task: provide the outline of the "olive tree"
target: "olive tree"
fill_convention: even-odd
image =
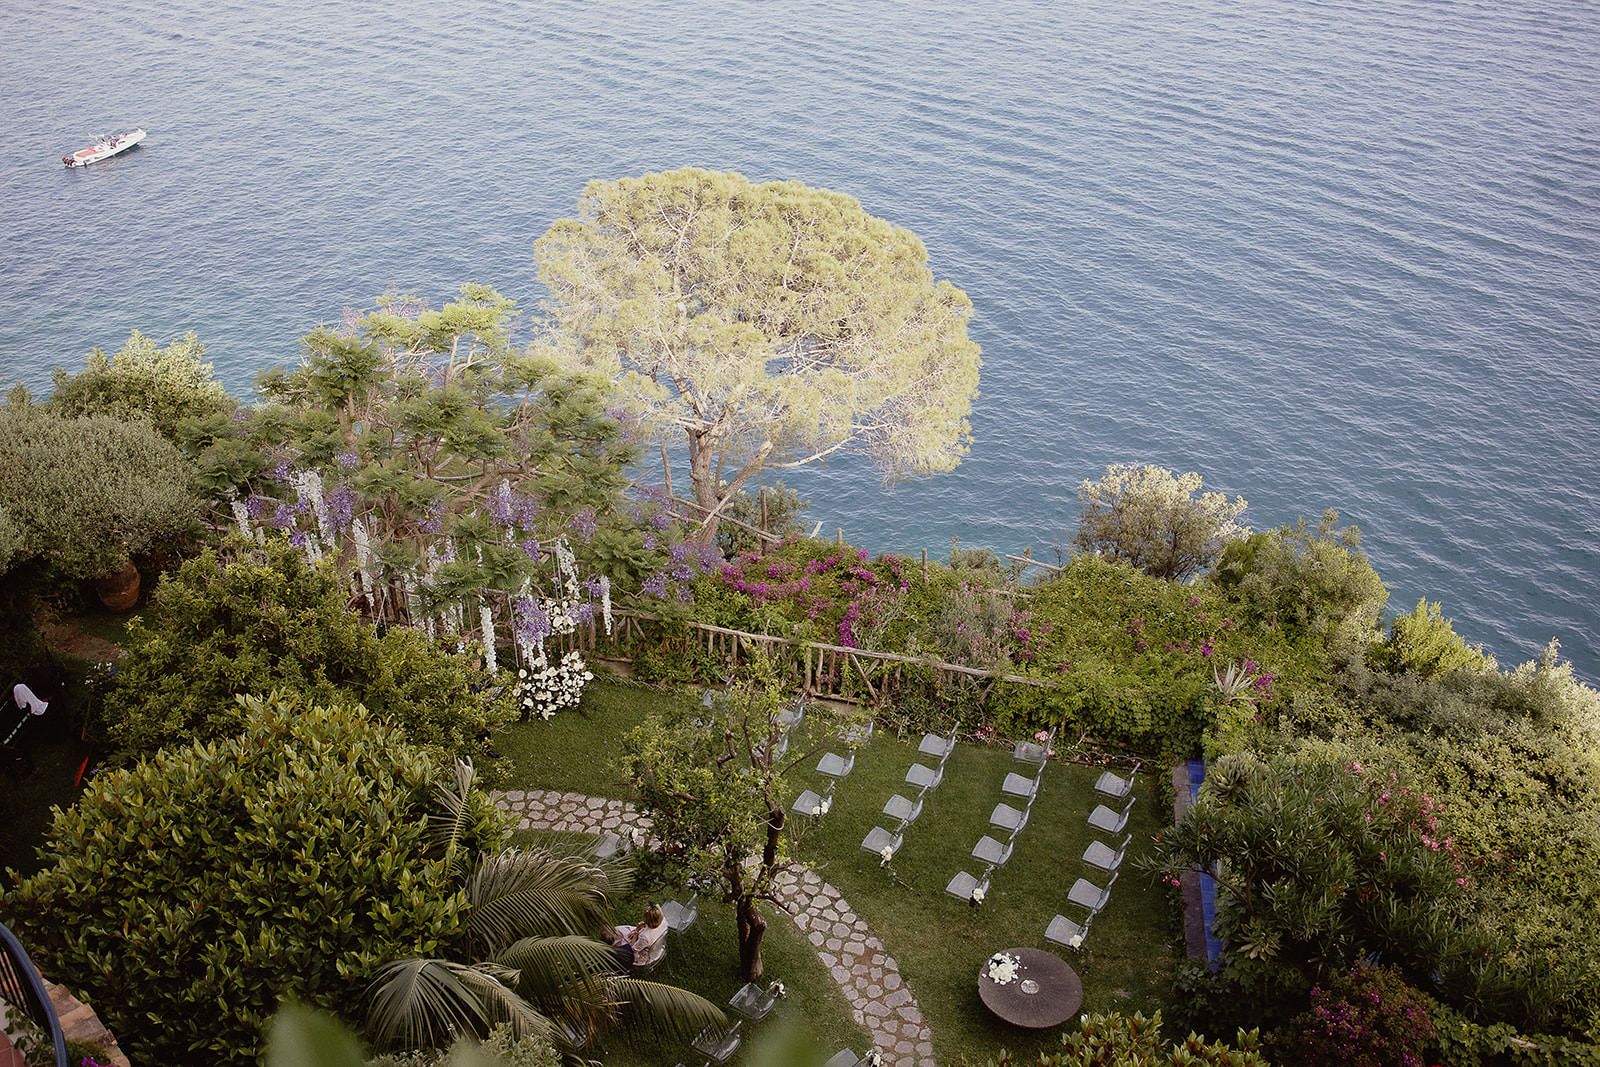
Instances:
[[[1237,522],[1248,505],[1241,496],[1230,500],[1221,492],[1202,492],[1202,476],[1193,472],[1181,474],[1148,463],[1109,465],[1103,478],[1081,482],[1079,490],[1082,511],[1075,543],[1080,549],[1124,561],[1159,578],[1184,579],[1214,564],[1228,542],[1249,532]]]
[[[180,424],[190,418],[201,419],[230,413],[237,405],[215,378],[212,364],[203,361],[205,349],[193,331],[163,347],[135,329],[121,348],[109,356],[98,347],[89,352],[84,370],[72,376],[58,368],[53,373],[53,391],[47,406],[55,413],[71,416],[102,415],[147,422],[163,436],[177,442]]]
[[[191,466],[175,447],[145,423],[104,415],[62,419],[30,404],[0,409],[0,563],[20,563],[31,558],[73,579],[95,578],[115,571],[134,556],[189,528],[199,516],[199,501],[190,488]]]
[[[557,221],[536,244],[539,277],[550,293],[548,345],[564,357],[614,376],[638,411],[665,432],[684,434],[696,502],[705,515],[700,538],[712,538],[720,515],[744,484],[762,470],[799,467],[846,451],[869,454],[888,478],[947,471],[956,467],[970,444],[969,410],[978,386],[979,347],[966,336],[972,303],[956,286],[934,279],[923,243],[908,231],[867,213],[853,197],[792,181],[755,183],[740,175],[692,168],[588,184],[575,217]]]

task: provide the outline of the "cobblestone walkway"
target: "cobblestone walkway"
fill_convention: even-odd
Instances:
[[[899,973],[897,963],[839,892],[808,867],[796,865],[777,879],[778,895],[794,923],[806,936],[850,1003],[855,1020],[868,1030],[887,1064],[909,1067],[936,1067],[931,1037],[915,999]],[[511,790],[496,795],[496,802],[529,829],[596,833],[628,827],[649,831],[649,819],[637,815],[628,802],[559,791]]]

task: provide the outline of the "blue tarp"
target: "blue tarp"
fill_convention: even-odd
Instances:
[[[1201,874],[1200,879],[1200,889],[1205,932],[1207,960],[1213,972],[1218,968],[1222,946],[1215,934],[1216,902],[1216,887],[1214,879],[1209,874]],[[1187,765],[1192,800],[1196,799],[1205,777],[1205,769],[1203,760],[1190,759]]]

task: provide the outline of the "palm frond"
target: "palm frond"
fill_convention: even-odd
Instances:
[[[716,1004],[698,995],[671,985],[627,977],[615,977],[608,982],[612,998],[621,1004],[621,1032],[631,1042],[654,1040],[689,1041],[708,1025],[726,1026],[726,1015]]]
[[[483,1035],[487,1030],[487,1016],[477,993],[461,980],[461,973],[472,968],[444,959],[413,958],[390,962],[379,969],[368,990],[367,1027],[372,1036],[381,1043],[406,1048],[444,1047],[460,1034]]]
[[[520,976],[514,987],[523,995],[543,1004],[572,997],[575,987],[588,987],[590,999],[606,1000],[605,981],[614,976],[617,960],[614,949],[601,941],[580,935],[563,935],[551,937],[532,937],[519,940],[497,954],[494,962],[515,969]]]
[[[556,1037],[555,1023],[516,991],[521,977],[518,970],[493,961],[476,964],[458,973],[459,980],[477,997],[490,1028],[502,1025],[508,1025],[516,1038],[532,1036],[553,1041]]]
[[[459,867],[458,853],[461,839],[472,822],[470,797],[475,778],[475,769],[469,760],[457,759],[450,781],[434,783],[433,798],[437,810],[429,815],[429,842],[439,855],[449,862],[453,870]]]
[[[592,864],[556,856],[543,850],[509,850],[496,854],[482,854],[470,874],[465,887],[469,905],[466,917],[468,936],[480,955],[494,956],[511,943],[524,937],[591,934],[605,923],[607,898],[600,873]]]

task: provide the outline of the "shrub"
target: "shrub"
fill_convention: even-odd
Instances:
[[[1080,1021],[1078,1031],[1063,1035],[1061,1052],[1040,1053],[1037,1059],[1024,1062],[1015,1059],[1006,1051],[983,1067],[1203,1067],[1269,1067],[1261,1052],[1258,1032],[1238,1030],[1233,1047],[1221,1041],[1207,1043],[1192,1032],[1184,1041],[1169,1045],[1162,1038],[1162,1017],[1159,1011],[1147,1019],[1141,1012],[1130,1016],[1117,1013],[1085,1015]]]
[[[727,516],[747,526],[755,526],[781,538],[802,535],[807,527],[803,519],[810,502],[802,499],[797,491],[778,481],[766,490],[766,523],[762,528],[761,496],[742,489],[733,496],[725,510]],[[756,534],[733,523],[724,523],[717,526],[716,542],[722,554],[729,557],[758,550],[762,547]]]
[[[1238,600],[1241,615],[1249,621],[1271,627],[1280,627],[1326,641],[1330,651],[1339,657],[1362,651],[1374,632],[1389,594],[1360,547],[1359,529],[1352,525],[1337,531],[1338,513],[1329,509],[1314,530],[1302,519],[1294,526],[1261,533],[1230,543],[1221,555],[1213,577],[1217,586]]]
[[[1082,509],[1075,544],[1079,549],[1130,564],[1158,578],[1183,579],[1212,566],[1228,542],[1248,532],[1236,522],[1248,506],[1241,496],[1230,502],[1222,492],[1206,492],[1195,498],[1203,483],[1199,473],[1178,474],[1154,465],[1110,465],[1100,480],[1082,482],[1078,491]]]
[[[130,624],[128,652],[107,702],[107,730],[126,759],[167,745],[227,737],[238,731],[242,716],[236,695],[286,690],[313,702],[362,702],[377,719],[402,727],[413,742],[457,753],[470,751],[491,728],[514,715],[510,700],[493,701],[478,689],[487,681],[465,656],[450,652],[411,630],[397,627],[380,636],[371,625],[345,609],[345,598],[330,571],[308,564],[301,553],[278,538],[262,546],[234,544],[222,552],[206,550],[159,583],[144,614]]]
[[[1424,1049],[1434,1036],[1427,997],[1385,968],[1359,964],[1348,973],[1312,988],[1309,1008],[1272,1037],[1272,1052],[1281,1062],[1316,1067],[1425,1067]]]
[[[186,419],[202,419],[230,413],[236,404],[214,377],[212,364],[203,362],[204,347],[192,331],[162,349],[136,329],[121,348],[109,357],[98,347],[90,352],[85,369],[73,376],[58,368],[53,373],[54,390],[47,406],[52,412],[69,417],[104,415],[123,421],[143,421],[169,441],[179,443],[179,427]]]
[[[1413,612],[1398,616],[1392,621],[1388,640],[1380,651],[1379,660],[1393,669],[1411,671],[1429,677],[1457,669],[1489,670],[1496,666],[1495,661],[1478,646],[1469,645],[1454,630],[1450,620],[1443,616],[1441,606],[1421,598]]]
[[[71,579],[94,578],[117,571],[130,559],[189,529],[199,515],[199,501],[189,488],[190,466],[177,449],[147,425],[107,416],[60,418],[34,406],[0,408],[0,534],[13,564],[32,557]]]
[[[2,908],[51,972],[86,992],[137,1062],[254,1064],[262,1026],[285,997],[358,1018],[365,981],[386,959],[436,955],[460,933],[465,902],[449,863],[436,854],[429,819],[430,762],[397,731],[375,721],[363,709],[249,701],[241,735],[224,741],[173,749],[95,779],[71,810],[57,812],[42,854],[46,867],[8,892]],[[486,798],[477,794],[462,823],[474,849],[493,843],[499,825]]]

